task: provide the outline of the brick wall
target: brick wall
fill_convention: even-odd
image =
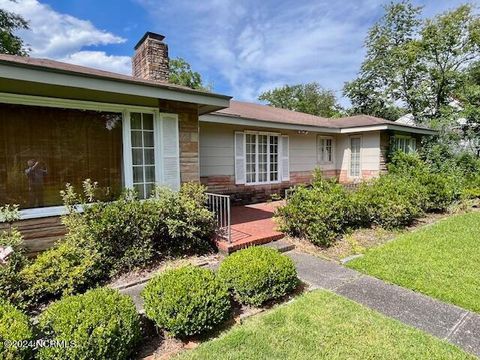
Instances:
[[[312,172],[308,171],[304,171],[300,172],[290,172],[290,181],[286,181],[276,184],[254,185],[236,185],[234,176],[215,176],[201,177],[201,183],[207,186],[209,192],[231,195],[232,202],[238,204],[254,203],[269,200],[273,194],[278,194],[284,197],[285,190],[295,185],[308,184],[312,182]],[[325,177],[337,177],[337,170],[327,170],[322,172]]]
[[[143,42],[138,45],[132,58],[132,73],[134,77],[158,81],[168,81],[169,77],[169,67],[168,46],[160,40],[152,37],[146,37]]]

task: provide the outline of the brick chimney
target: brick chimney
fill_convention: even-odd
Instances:
[[[168,46],[163,42],[164,36],[162,35],[151,32],[146,32],[145,34],[135,46],[135,53],[132,59],[132,72],[134,77],[157,81],[168,82],[169,74],[169,67]]]

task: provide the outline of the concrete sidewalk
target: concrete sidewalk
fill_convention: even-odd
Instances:
[[[480,357],[480,315],[471,312],[453,305],[447,304],[416,292],[395,285],[391,285],[372,277],[365,275],[332,262],[324,260],[314,256],[297,251],[291,251],[286,253],[296,264],[299,278],[313,287],[327,289],[411,326],[415,327],[458,346],[468,352]]]

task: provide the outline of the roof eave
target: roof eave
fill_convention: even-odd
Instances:
[[[0,78],[26,81],[77,88],[140,96],[199,104],[208,106],[214,111],[229,107],[230,96],[204,92],[164,85],[159,85],[137,82],[135,80],[121,79],[111,77],[80,73],[61,69],[54,69],[47,67],[43,67],[36,65],[12,63],[12,62],[0,60]]]

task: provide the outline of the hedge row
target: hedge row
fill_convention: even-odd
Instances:
[[[117,274],[148,265],[153,260],[168,256],[184,255],[196,252],[204,252],[212,249],[211,239],[215,229],[215,222],[212,214],[205,206],[206,199],[205,190],[201,185],[185,184],[178,193],[164,189],[157,189],[148,201],[139,200],[132,191],[127,191],[115,202],[106,202],[94,201],[94,193],[99,191],[93,183],[87,180],[84,184],[85,195],[80,196],[69,186],[63,194],[65,204],[70,211],[63,219],[68,231],[67,236],[54,247],[42,253],[31,262],[22,253],[21,238],[16,231],[0,233],[0,245],[12,245],[15,249],[15,255],[7,267],[0,267],[0,296],[23,308],[36,307],[43,302],[84,291]],[[82,207],[82,214],[75,210]]]
[[[291,260],[273,249],[259,247],[242,250],[230,256],[221,264],[218,276],[211,270],[190,266],[169,270],[150,280],[142,293],[146,314],[159,328],[167,330],[173,336],[184,337],[200,334],[216,328],[232,314],[231,293],[240,303],[259,306],[267,301],[274,300],[286,295],[296,287],[298,282],[295,268]],[[140,319],[132,299],[116,290],[105,288],[98,288],[79,295],[67,296],[51,304],[39,317],[37,329],[42,344],[50,344],[55,346],[41,346],[36,350],[35,357],[42,360],[50,360],[62,358],[75,360],[86,359],[131,359],[141,339]],[[34,333],[27,317],[9,303],[0,299],[0,358],[8,360],[30,358],[33,354],[32,348],[13,345],[6,347],[7,341],[34,341]]]
[[[375,226],[380,226],[389,229],[407,226],[427,212],[441,212],[446,210],[456,201],[467,198],[480,197],[480,161],[471,163],[469,167],[453,166],[449,169],[442,168],[441,171],[435,171],[433,166],[420,159],[418,155],[397,153],[389,166],[389,172],[376,179],[360,184],[356,190],[348,190],[334,181],[323,179],[319,170],[315,173],[312,188],[297,187],[285,206],[278,209],[276,215],[279,219],[281,230],[293,236],[305,238],[317,245],[328,246],[352,228]]]

